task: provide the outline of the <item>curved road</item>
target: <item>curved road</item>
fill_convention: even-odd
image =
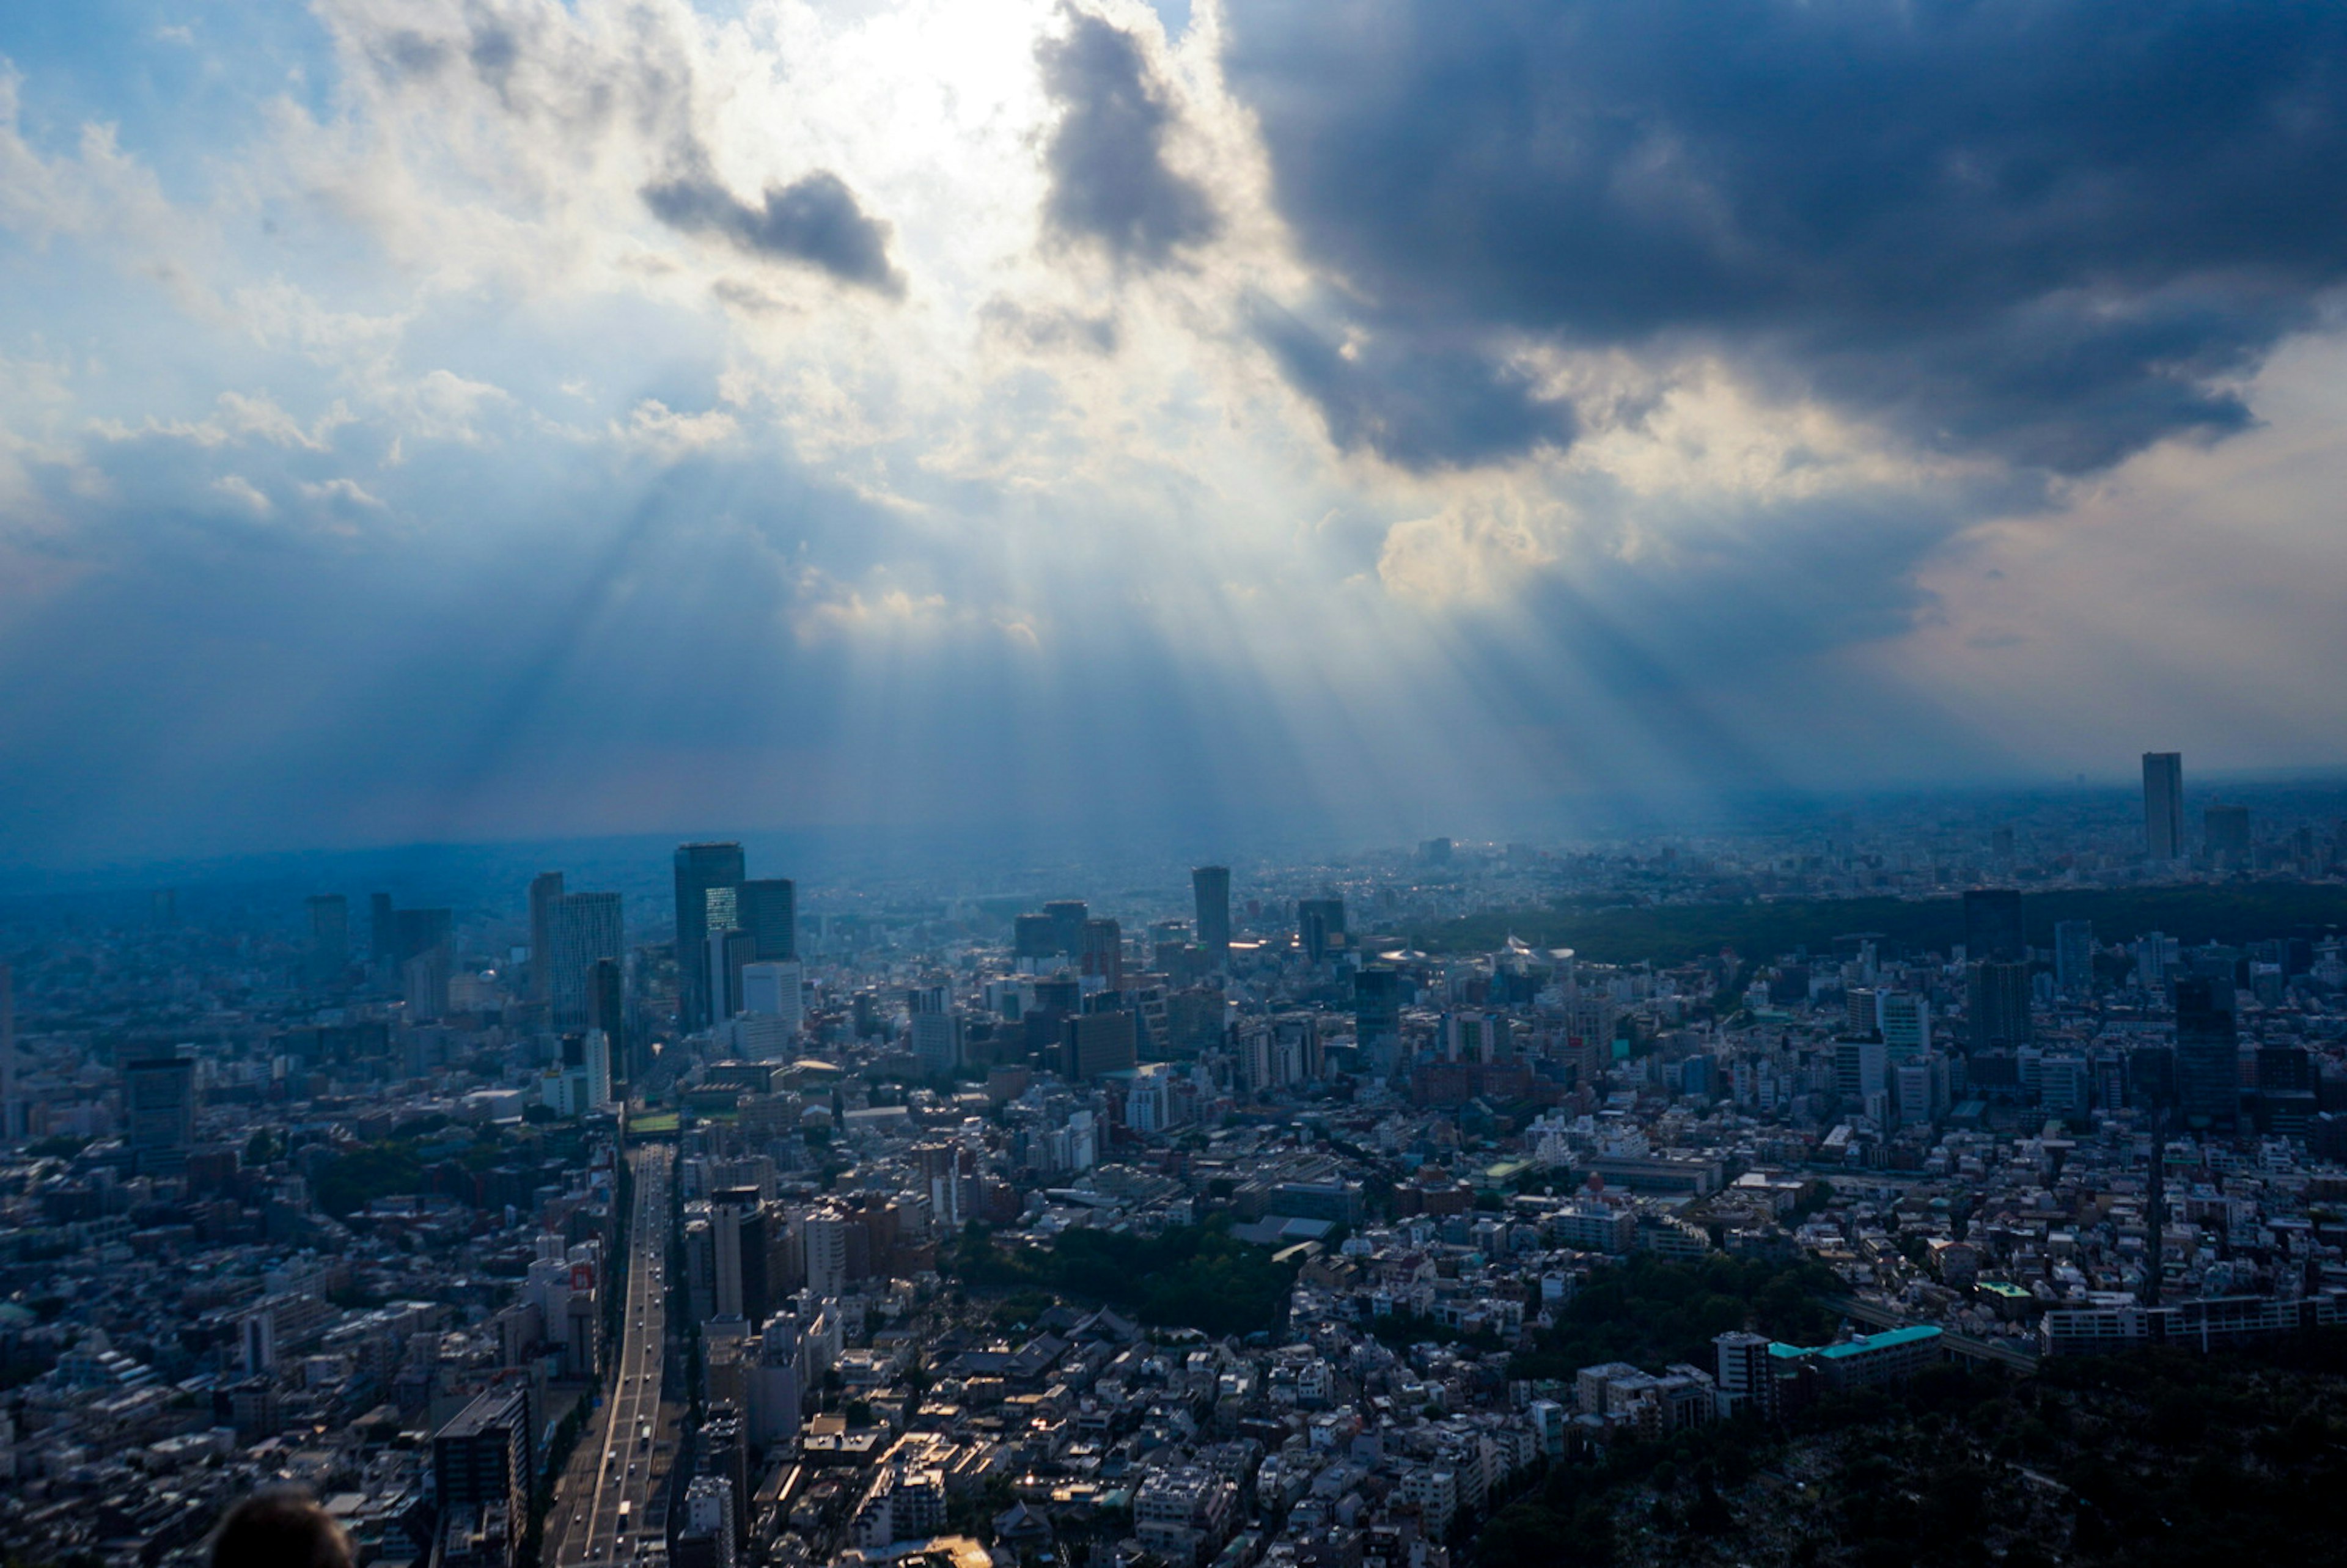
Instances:
[[[665,1531],[649,1517],[655,1494],[654,1453],[659,1445],[665,1335],[665,1270],[671,1231],[673,1145],[651,1143],[630,1151],[636,1194],[621,1343],[614,1363],[618,1384],[609,1390],[600,1418],[585,1435],[558,1489],[547,1535],[554,1543],[557,1568],[609,1568],[666,1556]]]

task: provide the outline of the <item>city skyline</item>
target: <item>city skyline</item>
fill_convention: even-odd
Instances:
[[[1208,841],[1267,815],[1366,843],[1567,820],[1606,800],[2116,775],[2142,750],[2182,750],[2197,773],[2347,765],[2337,596],[2347,549],[2327,510],[2347,473],[2347,364],[2336,305],[2347,265],[2335,15],[2260,7],[1750,8],[1720,27],[1683,8],[1377,7],[903,3],[702,15],[682,5],[261,5],[202,15],[128,0],[0,20],[0,864],[67,864],[277,849],[757,829],[1118,833],[1164,822]]]

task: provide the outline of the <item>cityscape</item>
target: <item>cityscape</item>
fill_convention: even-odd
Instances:
[[[0,5],[0,1568],[2171,1568],[2335,1561],[2347,1458],[2347,5],[2169,0],[55,0]]]
[[[448,1568],[856,1563],[1290,1564],[1798,1559],[1835,1419],[2044,1384],[2128,1352],[2250,1358],[2347,1327],[2347,784],[2214,794],[2154,753],[2128,811],[2108,791],[1837,810],[1736,835],[1559,845],[1435,839],[1323,860],[1173,868],[1150,886],[927,897],[800,883],[727,841],[676,845],[662,897],[577,887],[560,868],[421,908],[372,890],[200,907],[196,888],[16,909],[5,1013],[0,1520],[24,1562],[163,1564],[195,1559],[238,1496],[292,1484],[323,1500],[365,1562]],[[2098,1522],[2024,1450],[1978,1482],[2022,1494],[1962,1526],[1989,1552],[2083,1545]],[[1541,1478],[1580,1474],[1594,1498],[1560,1515]]]

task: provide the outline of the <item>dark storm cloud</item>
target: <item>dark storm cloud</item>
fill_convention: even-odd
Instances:
[[[1473,8],[1403,0],[1337,10],[1299,0],[1246,0],[1234,6],[1225,68],[1264,128],[1281,209],[1311,257],[1362,296],[1372,326],[1438,341],[1502,328],[1588,346],[1716,346],[1936,445],[2068,473],[2106,466],[2166,435],[2238,429],[2249,415],[2222,380],[2252,368],[2279,337],[2311,321],[2316,293],[2347,277],[2347,7],[2223,3],[1865,4],[1660,0],[1635,5],[1503,0]]]
[[[1044,215],[1052,232],[1064,239],[1097,241],[1120,261],[1162,265],[1176,248],[1213,238],[1219,220],[1204,191],[1166,167],[1163,149],[1175,113],[1133,36],[1098,18],[1070,11],[1070,31],[1063,39],[1046,39],[1036,49],[1046,90],[1063,112],[1045,153],[1051,181]]]
[[[755,256],[813,265],[843,281],[896,298],[904,294],[904,279],[888,260],[889,224],[866,215],[847,185],[830,170],[815,170],[786,187],[768,187],[761,205],[752,207],[736,197],[697,159],[681,176],[645,187],[641,195],[655,217],[680,231],[717,234]]]
[[[1465,466],[1505,457],[1541,445],[1568,446],[1575,435],[1575,418],[1569,405],[1538,397],[1523,375],[1470,349],[1377,336],[1346,353],[1292,313],[1259,302],[1252,312],[1255,335],[1271,352],[1289,382],[1319,408],[1332,442],[1348,450],[1370,449],[1391,463],[1417,471]]]

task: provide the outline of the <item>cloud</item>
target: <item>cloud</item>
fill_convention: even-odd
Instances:
[[[866,215],[847,184],[829,170],[815,170],[786,187],[768,187],[759,207],[740,201],[699,159],[688,159],[689,172],[645,187],[641,194],[649,209],[663,222],[683,232],[716,234],[755,256],[814,266],[841,281],[897,299],[905,292],[905,280],[887,258],[890,225]]]
[[[1164,264],[1177,249],[1207,241],[1218,232],[1221,222],[1204,189],[1168,168],[1163,153],[1176,113],[1136,36],[1092,15],[1067,8],[1069,30],[1063,37],[1044,39],[1035,49],[1047,91],[1061,111],[1044,154],[1051,183],[1043,211],[1049,231],[1062,241],[1096,241],[1119,261],[1154,266]]]
[[[1639,5],[1507,0],[1466,10],[1428,0],[1386,0],[1337,11],[1301,0],[1256,0],[1233,7],[1224,60],[1232,89],[1259,118],[1282,210],[1309,259],[1354,294],[1369,328],[1439,344],[1498,331],[1532,334],[1563,349],[1675,353],[1692,341],[1880,420],[1916,445],[2068,474],[2094,471],[2170,435],[2226,435],[2250,420],[2236,384],[2347,271],[2347,13],[2334,7],[2198,3],[1881,5],[1667,0]]]
[[[1317,407],[1332,442],[1348,451],[1367,448],[1401,467],[1418,471],[1470,466],[1515,456],[1539,446],[1567,447],[1577,434],[1576,415],[1568,404],[1539,395],[1527,374],[1473,350],[1391,333],[1334,344],[1296,316],[1267,302],[1257,302],[1252,313],[1256,335],[1275,358],[1289,383]]]

